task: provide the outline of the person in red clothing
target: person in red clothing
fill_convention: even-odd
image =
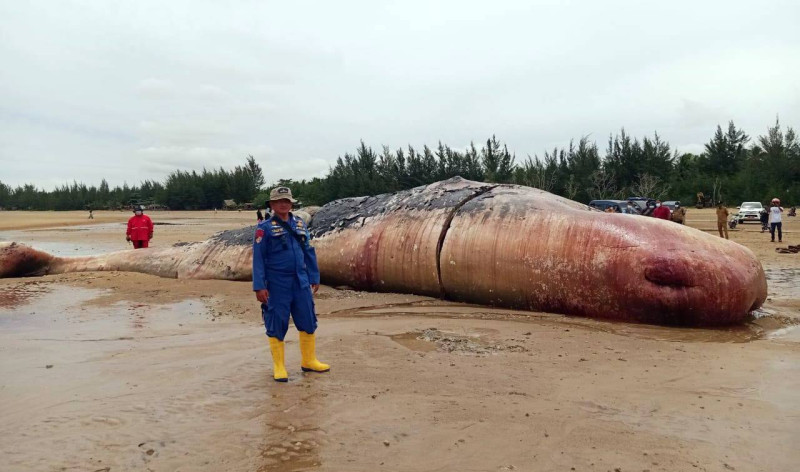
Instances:
[[[670,220],[671,216],[671,212],[669,208],[663,205],[660,200],[656,200],[656,207],[652,214],[653,217],[662,219],[666,220]]]
[[[144,209],[142,205],[138,205],[134,207],[134,216],[128,220],[127,227],[126,240],[133,243],[134,249],[147,248],[149,244],[149,240],[153,238],[153,224],[149,216],[145,215],[143,212]]]

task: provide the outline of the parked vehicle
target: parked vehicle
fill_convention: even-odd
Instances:
[[[663,200],[662,205],[668,207],[670,210],[671,215],[674,211],[676,207],[676,205],[680,205],[680,201],[664,201]]]
[[[639,214],[638,208],[625,200],[592,200],[588,205],[605,212],[609,208],[614,208],[615,212],[627,214]]]
[[[655,208],[655,199],[644,197],[639,196],[637,197],[628,197],[627,201],[635,205],[640,214],[647,216],[649,216]]]
[[[743,202],[738,208],[738,223],[751,222],[760,222],[760,213],[763,208],[762,204],[759,202]]]

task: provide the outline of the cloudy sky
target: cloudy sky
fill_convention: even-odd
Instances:
[[[361,139],[375,147],[445,143],[458,148],[496,133],[521,159],[588,134],[604,148],[608,135],[624,127],[636,137],[657,132],[681,151],[700,151],[718,124],[732,120],[752,135],[762,134],[778,115],[783,124],[800,128],[800,3],[793,1],[566,1],[230,1],[34,1],[0,0],[0,181],[13,185],[29,182],[46,189],[74,179],[96,184],[105,176],[112,185],[164,178],[170,170],[239,165],[252,153],[265,170],[267,179],[321,177],[338,156],[355,149]]]

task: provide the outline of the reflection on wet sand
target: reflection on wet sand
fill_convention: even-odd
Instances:
[[[8,231],[0,231],[0,241],[23,241],[30,246],[56,256],[84,256],[113,251],[127,248],[127,246],[119,244],[119,242],[105,241],[97,238],[96,233],[101,231],[111,233],[124,234],[125,226],[119,223],[98,224],[98,225],[61,228],[56,231],[52,229],[35,229]],[[67,242],[63,241],[63,233],[76,233],[77,240]]]
[[[410,350],[422,353],[436,351],[437,349],[437,345],[429,339],[424,338],[420,332],[404,332],[406,333],[395,334],[389,336],[393,341]]]
[[[458,332],[444,331],[434,328],[430,328],[422,330],[397,334],[388,336],[395,342],[408,349],[419,352],[430,352],[434,351],[470,355],[487,355],[499,353],[504,351],[513,352],[528,352],[526,348],[516,343],[490,341],[488,338],[495,333],[490,330],[475,330]]]
[[[509,310],[435,300],[356,308],[335,311],[330,315],[340,317],[419,317],[425,319],[432,318],[502,320],[524,323],[555,323],[580,329],[595,331],[647,339],[680,342],[742,343],[764,338],[774,332],[799,324],[800,319],[794,317],[781,315],[779,311],[766,307],[744,324],[717,328],[688,328],[657,326],[644,324],[605,321],[551,314]],[[399,339],[402,343],[408,340]]]
[[[228,450],[256,447],[242,444],[241,435],[232,425],[239,416],[252,416],[263,386],[259,380],[262,365],[247,355],[242,366],[230,361],[245,352],[238,345],[240,339],[253,333],[232,320],[211,323],[204,302],[191,299],[169,304],[118,302],[97,307],[88,304],[106,291],[46,283],[44,288],[10,306],[0,308],[0,397],[0,416],[4,417],[0,430],[0,453],[4,458],[3,470],[128,470],[227,469],[225,463],[239,470],[254,469],[255,458],[243,455],[236,462],[225,456],[224,463],[215,463],[207,454],[208,445],[213,443]],[[2,292],[17,293],[25,281],[4,285]],[[249,370],[251,379],[233,380]],[[254,430],[245,433],[257,438]]]
[[[0,308],[5,308],[9,309],[17,307],[23,304],[29,299],[40,293],[44,293],[48,291],[48,284],[40,281],[30,281],[26,283],[4,288],[0,293]]]
[[[256,469],[260,472],[313,470],[321,465],[320,449],[328,443],[327,433],[320,427],[320,422],[327,409],[325,398],[320,386],[311,379],[305,378],[309,383],[291,385],[289,389],[282,386],[271,389],[264,427],[264,443],[261,449],[262,464]],[[312,377],[313,373],[302,375]]]
[[[765,272],[768,284],[768,292],[770,297],[793,299],[800,299],[800,269],[796,268],[766,268]]]

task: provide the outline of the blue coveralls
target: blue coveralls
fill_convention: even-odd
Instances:
[[[279,223],[278,217],[274,216],[259,223],[256,230],[253,247],[253,291],[266,289],[270,292],[268,302],[261,304],[262,315],[268,336],[283,340],[287,332],[290,312],[297,330],[312,334],[316,331],[317,323],[310,284],[319,284],[320,276],[314,249],[309,243],[309,234],[304,221],[290,213],[288,224],[295,233],[305,240],[302,244]]]

